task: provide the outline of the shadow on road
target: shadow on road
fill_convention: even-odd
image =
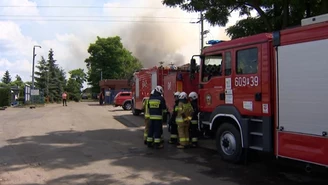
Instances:
[[[154,182],[146,185],[157,184],[163,184],[155,180],[170,181],[172,185],[185,184],[210,184],[199,180],[199,175],[203,174],[210,179],[217,178],[222,181],[234,182],[238,184],[248,185],[261,184],[290,185],[308,183],[319,185],[327,183],[321,179],[310,179],[302,178],[302,174],[295,180],[290,180],[283,175],[284,169],[279,169],[279,166],[271,166],[268,168],[258,168],[258,164],[253,164],[246,166],[229,164],[221,161],[215,152],[202,149],[189,149],[184,151],[178,150],[174,146],[165,145],[165,148],[161,150],[155,150],[149,149],[142,144],[142,134],[138,131],[131,131],[127,129],[104,129],[81,132],[75,131],[62,131],[52,132],[42,135],[16,138],[7,141],[10,145],[4,146],[0,148],[0,173],[14,171],[26,168],[34,167],[36,168],[40,167],[46,170],[63,169],[73,169],[85,166],[95,162],[106,160],[112,166],[127,167],[135,172],[120,178],[113,178],[114,171],[109,170],[109,174],[90,174],[86,173],[77,175],[67,174],[62,174],[62,177],[44,182],[48,185],[57,184],[69,184],[73,185],[123,183],[117,179],[126,180],[140,179],[139,173],[152,173]],[[192,176],[191,171],[198,171],[200,174]],[[188,178],[179,178],[179,176],[183,176]],[[107,169],[108,166],[101,166]]]

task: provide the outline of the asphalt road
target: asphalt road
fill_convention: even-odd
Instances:
[[[157,184],[161,185],[168,184],[176,185],[189,184],[198,185],[202,184],[241,185],[266,184],[284,185],[307,184],[326,185],[328,181],[327,174],[318,173],[314,174],[308,174],[296,168],[287,167],[276,162],[259,156],[253,157],[248,165],[234,165],[222,161],[215,151],[203,148],[180,150],[168,144],[161,150],[155,150],[144,147],[142,130],[143,120],[141,116],[132,116],[130,112],[108,106],[99,106],[95,103],[86,102],[84,103],[69,103],[66,108],[58,104],[35,109],[17,108],[9,108],[0,112],[0,184],[35,185],[42,185],[67,184],[71,185],[140,184],[148,185]],[[203,143],[203,146],[209,144],[210,140]]]

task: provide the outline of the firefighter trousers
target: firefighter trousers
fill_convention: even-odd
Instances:
[[[172,143],[177,143],[178,141],[178,127],[176,123],[172,123],[171,125],[170,140],[169,142]]]
[[[198,124],[197,120],[192,120],[190,124],[190,139],[193,145],[197,145],[198,139]]]
[[[180,145],[185,146],[187,146],[189,143],[189,126],[190,122],[188,121],[185,121],[178,123],[178,132]]]
[[[145,123],[144,136],[144,141],[147,141],[148,132],[149,128],[149,123],[150,125],[149,121],[150,122],[149,118],[145,118],[144,123]]]
[[[150,120],[149,131],[148,129],[147,144],[149,145],[154,143],[155,145],[159,145],[161,142],[162,124],[162,120]]]

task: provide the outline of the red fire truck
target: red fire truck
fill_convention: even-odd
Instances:
[[[169,72],[169,68],[159,67],[154,67],[152,68],[147,68],[141,69],[141,70],[134,73],[134,81],[132,89],[132,111],[133,115],[138,115],[142,113],[143,111],[143,101],[149,97],[151,90],[152,90],[158,85],[159,85],[163,86],[164,78],[164,76],[168,74]]]
[[[132,111],[134,115],[138,115],[143,112],[142,104],[145,99],[149,98],[150,92],[158,85],[163,86],[164,96],[170,114],[173,108],[174,103],[174,99],[173,94],[177,91],[189,93],[193,91],[197,92],[198,88],[197,84],[199,80],[197,75],[195,78],[190,79],[189,76],[190,75],[189,70],[184,67],[173,68],[169,67],[152,67],[154,68],[144,69],[134,73],[134,83],[132,89],[133,98],[133,102]]]
[[[244,159],[245,152],[249,149],[272,153],[278,158],[286,158],[328,167],[328,125],[327,121],[328,91],[328,15],[323,15],[302,20],[302,26],[271,33],[265,33],[219,43],[208,47],[203,50],[201,55],[194,55],[191,60],[191,73],[195,73],[196,63],[193,57],[200,56],[201,60],[199,78],[199,129],[216,140],[217,150],[224,160],[238,162]]]

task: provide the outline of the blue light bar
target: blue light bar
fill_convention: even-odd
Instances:
[[[210,40],[206,42],[208,43],[206,44],[208,44],[212,45],[217,44],[225,41],[219,40]]]

